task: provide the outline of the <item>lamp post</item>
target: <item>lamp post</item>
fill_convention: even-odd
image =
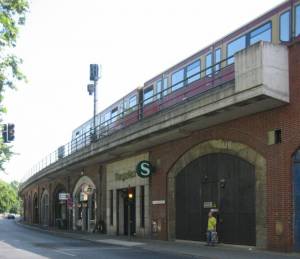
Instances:
[[[96,139],[96,123],[97,105],[97,83],[99,79],[101,76],[101,71],[99,72],[99,68],[98,64],[90,64],[90,81],[94,81],[93,82],[92,84],[88,84],[87,88],[89,95],[94,95],[94,99],[93,116],[92,137],[92,141]],[[101,65],[100,68],[101,69]]]

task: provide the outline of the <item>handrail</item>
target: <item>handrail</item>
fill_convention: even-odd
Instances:
[[[222,77],[222,73],[225,69],[234,65],[235,64],[226,62],[234,57],[231,56],[213,65],[185,78],[179,82],[164,89],[149,98],[142,100],[134,106],[120,112],[116,115],[108,120],[101,123],[95,127],[95,132],[92,128],[88,131],[76,137],[66,144],[61,146],[41,160],[28,171],[22,178],[20,188],[22,189],[25,184],[25,182],[42,170],[63,158],[75,153],[79,150],[92,144],[120,129],[127,127],[125,121],[129,125],[136,123],[138,121],[143,119],[143,116],[139,116],[140,108],[149,106],[157,101],[164,103],[164,100],[173,93],[179,92],[195,82],[208,79],[212,81],[216,78]],[[200,78],[190,83],[186,83],[192,78],[198,75]],[[175,86],[183,83],[183,86],[173,91],[172,90]],[[211,74],[202,77],[201,74],[205,75],[207,70],[211,70]],[[169,97],[169,102],[175,100],[177,96]],[[175,104],[171,104],[169,107],[183,103],[181,102]],[[198,96],[199,93],[191,96]],[[130,119],[130,114],[134,115]],[[217,71],[214,68],[219,67]],[[229,82],[227,80],[223,83]],[[212,88],[216,86],[213,85]]]

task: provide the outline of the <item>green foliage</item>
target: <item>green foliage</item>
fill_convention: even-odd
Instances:
[[[16,89],[16,82],[20,80],[26,80],[25,76],[22,73],[19,68],[19,66],[23,61],[12,53],[12,49],[16,46],[17,37],[19,32],[19,27],[24,24],[25,20],[25,16],[28,10],[28,4],[27,0],[0,0],[0,122],[2,125],[2,119],[3,115],[6,111],[6,107],[3,107],[3,103],[4,93],[7,88]],[[3,164],[10,159],[12,154],[10,145],[3,143],[2,134],[1,134],[0,143],[0,170],[3,170]]]
[[[18,196],[18,190],[16,187],[15,183],[8,184],[0,180],[0,213],[7,212],[15,213],[19,213],[20,209],[20,200]]]

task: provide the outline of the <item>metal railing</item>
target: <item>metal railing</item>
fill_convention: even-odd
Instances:
[[[123,109],[120,113],[106,121],[96,126],[94,131],[93,127],[87,132],[83,133],[66,144],[61,146],[56,150],[45,157],[30,169],[24,176],[21,181],[21,189],[22,189],[26,181],[47,167],[75,153],[83,148],[108,136],[115,132],[135,123],[150,115],[154,115],[158,112],[179,105],[188,100],[206,92],[211,89],[234,80],[234,63],[228,64],[226,62],[234,56],[231,56],[217,63],[183,79],[183,80],[162,90],[149,98],[142,100],[136,105],[127,109]],[[190,83],[188,81],[198,75],[200,78]],[[181,83],[183,86],[173,91],[174,88]],[[206,71],[211,71],[211,73],[207,75]]]

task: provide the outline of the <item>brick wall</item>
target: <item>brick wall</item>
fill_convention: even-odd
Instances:
[[[260,153],[267,161],[267,247],[272,250],[289,251],[292,249],[293,239],[293,234],[292,230],[293,224],[292,183],[292,162],[291,158],[293,153],[300,145],[300,43],[299,41],[289,46],[290,86],[290,104],[265,112],[245,117],[203,130],[196,132],[191,132],[189,136],[154,148],[150,152],[150,158],[157,168],[156,174],[152,177],[151,186],[151,200],[167,200],[167,175],[170,169],[180,157],[194,146],[198,144],[209,140],[218,139],[228,140],[245,144]],[[167,239],[167,210],[166,205],[156,205],[151,207],[152,215],[152,219],[161,219],[162,227],[161,232],[157,237],[161,239]],[[282,143],[268,146],[267,141],[267,132],[274,129],[282,129]]]

